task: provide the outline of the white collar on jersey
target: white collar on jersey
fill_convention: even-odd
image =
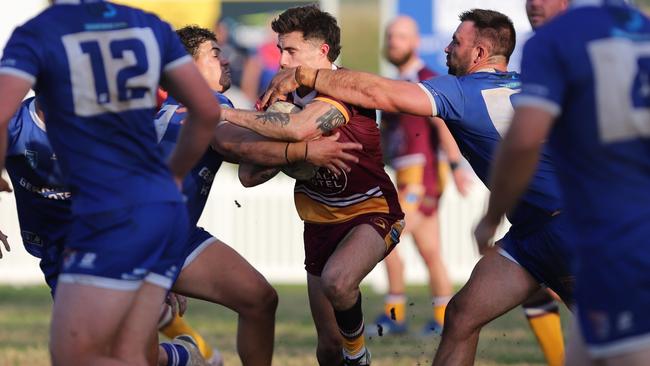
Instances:
[[[420,58],[418,58],[414,64],[408,69],[401,73],[400,72],[399,79],[402,80],[412,81],[416,82],[419,81],[418,74],[418,73],[425,65],[424,61]]]
[[[293,91],[292,94],[293,99],[293,103],[301,108],[303,108],[315,98],[318,93],[316,90],[312,90],[312,91],[303,97],[299,96],[296,91]],[[331,68],[332,70],[336,70],[339,68],[335,65],[333,63]]]
[[[614,5],[620,5],[627,4],[630,2],[627,0],[572,0],[570,3],[570,7],[574,8],[581,7],[593,6]]]
[[[105,0],[54,0],[54,4],[57,5],[62,5],[60,4],[69,5],[78,5],[84,3],[101,2]]]
[[[29,107],[29,113],[36,126],[40,128],[41,130],[46,131],[46,127],[44,122],[41,120],[36,111],[35,104],[36,106],[36,100],[35,98],[30,102]]]

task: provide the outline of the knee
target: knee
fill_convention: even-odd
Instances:
[[[468,303],[460,296],[454,296],[447,305],[445,312],[444,330],[446,334],[453,333],[461,336],[465,336],[476,331],[480,330],[480,326],[473,321],[472,312]]]
[[[337,303],[343,303],[352,302],[352,305],[356,299],[356,293],[354,290],[356,286],[345,276],[342,276],[334,271],[322,272],[321,280],[325,295],[332,304],[337,308]]]

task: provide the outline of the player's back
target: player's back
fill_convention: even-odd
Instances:
[[[70,194],[63,184],[56,157],[49,143],[45,129],[45,124],[38,116],[35,106],[35,98],[26,99],[8,125],[8,148],[6,164],[6,168],[13,185],[22,237],[25,247],[29,253],[39,258],[43,257],[43,250],[50,244],[60,238],[71,217],[70,208]]]
[[[204,209],[215,176],[223,161],[223,156],[213,149],[209,147],[202,157],[184,179],[182,192],[185,197],[190,219],[190,225],[196,225]],[[162,149],[165,158],[171,154],[176,145],[183,122],[187,114],[186,108],[172,97],[167,97],[158,113],[154,122],[159,145]],[[232,102],[222,94],[214,92],[215,102],[226,108],[234,108]]]
[[[74,196],[73,210],[78,213],[98,212],[147,202],[180,201],[180,197],[156,143],[153,121],[157,87],[163,71],[191,60],[169,26],[154,16],[138,10],[101,1],[81,0],[77,1],[60,1],[15,30],[4,51],[0,72],[10,73],[33,82],[40,95],[43,109],[48,121],[48,133],[62,169],[64,178]]]
[[[521,85],[519,75],[514,72],[496,72],[491,70],[473,73],[459,77],[448,75],[435,78],[422,82],[422,86],[434,94],[438,114],[445,122],[456,141],[461,151],[479,178],[487,185],[489,178],[489,171],[498,145],[509,126],[514,111],[511,100],[512,96],[520,92]],[[561,209],[562,205],[553,165],[545,147],[537,170],[526,192],[522,197],[522,201],[549,214]],[[520,204],[515,212],[507,217],[514,223],[519,222],[530,223],[529,215]]]
[[[562,158],[556,161],[569,212],[579,231],[581,242],[587,245],[603,243],[614,244],[646,240],[650,234],[650,195],[647,190],[650,185],[650,21],[638,11],[629,7],[621,1],[609,1],[607,7],[583,6],[575,7],[540,30],[526,47],[528,53],[545,61],[543,68],[524,59],[523,68],[525,88],[523,97],[541,100],[552,114],[560,114],[550,137],[550,145]],[[547,79],[545,67],[550,67],[555,75],[563,76],[551,80],[553,88],[539,87],[541,80]],[[543,85],[549,85],[548,79]]]

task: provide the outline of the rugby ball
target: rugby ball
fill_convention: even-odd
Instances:
[[[314,177],[318,168],[318,167],[306,162],[297,162],[297,163],[286,165],[281,168],[281,171],[288,176],[298,180],[308,180]],[[267,112],[294,113],[298,112],[302,109],[292,103],[284,101],[277,101],[266,109]]]

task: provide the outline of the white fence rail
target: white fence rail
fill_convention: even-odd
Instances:
[[[295,211],[292,192],[293,180],[281,174],[266,184],[253,188],[245,188],[240,185],[233,167],[226,164],[217,175],[207,206],[199,224],[237,250],[273,283],[301,283],[305,281],[303,263],[302,224]],[[478,258],[471,236],[472,229],[485,207],[486,191],[482,184],[477,179],[468,196],[464,198],[459,196],[452,184],[444,193],[440,207],[441,239],[443,257],[453,281],[462,282],[466,280]],[[13,195],[3,193],[0,197],[0,228],[9,238],[13,250],[0,259],[0,283],[17,284],[42,283],[42,277],[36,260],[26,253],[21,242]],[[408,283],[425,283],[427,278],[425,267],[409,237],[405,237],[398,247],[407,266],[405,275]],[[366,279],[367,283],[380,290],[386,287],[385,273],[381,264]]]

